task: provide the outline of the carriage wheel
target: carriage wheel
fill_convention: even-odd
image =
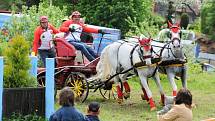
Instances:
[[[45,76],[43,75],[41,75],[37,77],[38,87],[45,87]],[[56,100],[57,89],[56,86],[56,83],[54,83],[54,96]],[[57,81],[56,77],[55,80],[54,78],[55,82]]]
[[[116,87],[115,84],[111,84],[113,83],[109,84],[108,83],[108,88],[107,86],[99,88],[100,94],[101,94],[103,98],[108,99],[116,99],[117,95]]]
[[[66,86],[68,86],[74,91],[77,103],[78,102],[84,102],[87,98],[89,91],[89,86],[87,81],[84,75],[78,72],[74,72],[70,73],[66,80],[65,85]]]

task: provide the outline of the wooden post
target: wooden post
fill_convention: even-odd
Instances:
[[[45,113],[46,119],[49,119],[50,117],[54,112],[54,58],[46,58],[46,73],[45,86],[46,86],[45,93],[45,98],[46,106]]]
[[[4,67],[3,62],[3,57],[0,57],[0,121],[2,121],[2,112],[3,112],[2,108],[3,104],[2,105],[3,93],[3,65]]]

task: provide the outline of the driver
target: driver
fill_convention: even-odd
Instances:
[[[71,16],[72,19],[64,22],[63,23],[60,28],[60,31],[68,33],[69,32],[70,32],[66,38],[65,39],[76,48],[76,49],[81,51],[89,61],[90,61],[94,60],[97,56],[91,47],[90,47],[86,44],[82,42],[80,37],[82,33],[82,32],[95,33],[100,33],[104,34],[104,31],[100,29],[90,27],[84,24],[81,20],[81,15],[78,11],[74,11]]]

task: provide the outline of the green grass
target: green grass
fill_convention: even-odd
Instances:
[[[90,92],[89,96],[85,103],[81,104],[76,104],[76,107],[80,110],[85,114],[87,105],[90,101],[97,101],[101,103],[101,108],[100,119],[103,121],[155,121],[157,120],[156,111],[151,112],[149,106],[146,102],[146,101],[141,100],[140,94],[142,93],[140,87],[138,78],[134,78],[129,80],[130,85],[132,89],[131,95],[131,99],[125,100],[123,104],[119,104],[114,100],[113,99],[109,100],[104,100],[101,95],[97,92],[96,93]],[[196,108],[193,108],[193,117],[194,121],[198,121],[212,117],[215,117],[215,73],[208,73],[202,72],[204,73],[189,74],[188,79],[188,87],[191,91],[193,95],[193,103],[196,104]],[[159,94],[158,89],[155,84],[153,80],[150,79],[149,82],[150,88],[153,94],[153,97],[157,106],[157,111],[161,109],[162,108],[159,104],[160,95]],[[171,88],[169,83],[163,74],[161,77],[162,81],[162,85],[166,94],[171,96]],[[177,86],[178,84],[178,89],[181,88],[181,84],[180,80],[176,80]]]
[[[76,103],[76,107],[82,112],[86,115],[86,109],[88,104],[92,101],[96,101],[100,102],[101,106],[101,112],[99,116],[102,121],[157,121],[156,111],[150,111],[149,105],[145,101],[141,100],[140,94],[142,93],[139,82],[139,80],[137,77],[129,80],[130,85],[132,90],[131,95],[131,99],[125,100],[123,104],[119,104],[113,99],[107,100],[103,99],[98,90],[95,94],[91,89],[88,98],[84,103]],[[203,119],[212,118],[210,117],[215,117],[215,87],[214,89],[215,83],[215,72],[205,73],[207,72],[201,72],[190,66],[193,71],[189,71],[188,78],[188,87],[191,91],[193,95],[193,103],[196,104],[196,108],[193,108],[193,121],[199,121]],[[151,90],[153,94],[153,97],[157,106],[157,111],[163,107],[159,105],[160,95],[158,89],[152,79],[149,79],[149,85]],[[43,121],[44,119],[40,117],[34,116],[29,116],[27,117],[15,117],[7,121]],[[169,83],[167,80],[165,75],[161,75],[161,82],[166,95],[171,95],[172,91]],[[177,86],[178,84],[178,89],[181,88],[181,84],[180,80],[176,80]],[[58,110],[59,106],[56,102],[55,108]]]

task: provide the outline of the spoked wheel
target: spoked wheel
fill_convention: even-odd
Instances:
[[[45,77],[46,76],[42,75],[37,77],[38,87],[45,87]],[[54,84],[54,96],[56,100],[56,98],[57,91],[56,84],[57,83],[55,83]],[[55,80],[54,78],[55,81],[56,82],[56,78]]]
[[[82,73],[77,72],[73,72],[71,73],[70,73],[66,80],[65,85],[66,86],[68,86],[74,91],[77,103],[78,102],[84,102],[87,98],[89,91],[89,86],[87,81],[85,77]]]
[[[100,94],[101,94],[103,98],[108,99],[116,99],[117,95],[116,86],[112,83],[114,82],[111,82],[105,85],[103,86],[105,87],[101,87],[99,88]]]

